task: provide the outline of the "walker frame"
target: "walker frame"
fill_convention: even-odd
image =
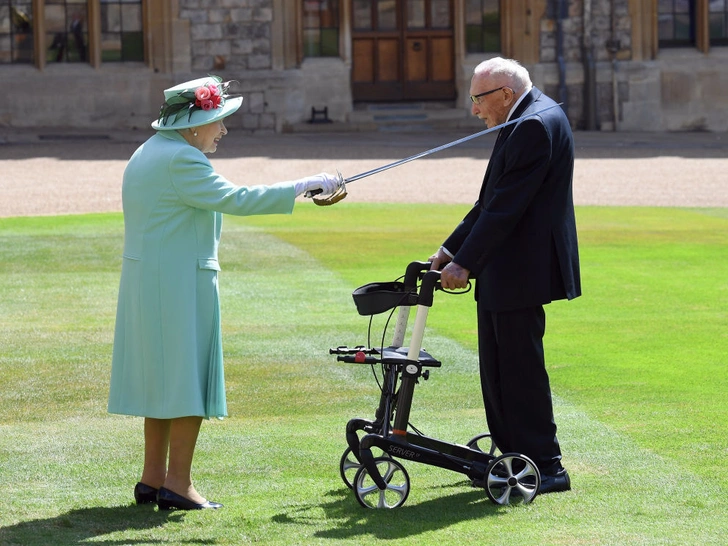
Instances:
[[[439,271],[430,271],[430,262],[412,262],[407,266],[403,283],[373,283],[359,288],[352,294],[360,315],[373,315],[399,307],[392,344],[385,348],[352,347],[340,346],[329,351],[341,362],[372,365],[381,364],[384,373],[379,403],[373,420],[357,418],[349,420],[346,426],[347,447],[340,460],[340,475],[345,484],[353,490],[358,502],[366,508],[396,508],[404,504],[410,492],[410,478],[399,459],[440,467],[466,475],[475,487],[483,487],[492,502],[499,505],[531,502],[538,493],[541,481],[539,470],[529,458],[519,453],[499,454],[488,433],[478,434],[463,445],[446,442],[422,435],[410,425],[409,418],[415,388],[420,378],[428,380],[431,368],[439,368],[443,364],[421,348],[428,313],[436,290],[442,290]],[[403,347],[411,306],[416,306],[416,315],[408,347]]]

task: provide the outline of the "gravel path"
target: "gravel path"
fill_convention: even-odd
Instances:
[[[574,178],[574,196],[577,205],[643,205],[699,207],[728,207],[728,135],[711,133],[632,134],[616,133],[575,133],[577,159]],[[0,129],[0,217],[116,211],[121,211],[120,188],[123,170],[130,155],[152,133],[127,132],[111,134],[98,133]],[[235,183],[249,185],[274,183],[324,171],[340,171],[347,176],[370,170],[465,136],[465,132],[417,133],[318,133],[309,134],[257,135],[230,133],[222,142],[218,152],[210,157],[215,168]],[[472,203],[476,197],[494,140],[494,135],[488,135],[350,184],[347,202]]]

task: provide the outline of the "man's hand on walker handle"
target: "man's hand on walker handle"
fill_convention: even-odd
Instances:
[[[428,260],[430,263],[430,270],[440,271],[447,263],[451,261],[452,258],[441,246],[436,253],[431,256]]]
[[[451,261],[441,271],[440,282],[443,289],[459,289],[468,287],[470,271]]]
[[[443,289],[448,289],[467,288],[470,271],[451,261],[453,257],[442,247],[427,260],[431,263],[430,270],[441,270],[440,283]]]

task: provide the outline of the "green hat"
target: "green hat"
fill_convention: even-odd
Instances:
[[[205,125],[221,119],[235,112],[241,106],[243,99],[242,95],[234,97],[228,94],[228,89],[231,82],[222,82],[222,78],[215,76],[209,76],[180,84],[165,90],[165,101],[160,110],[159,118],[150,124],[156,130],[176,130]]]

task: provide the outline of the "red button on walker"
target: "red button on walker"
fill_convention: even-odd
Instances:
[[[366,360],[366,356],[364,352],[360,351],[357,351],[355,355],[355,362],[358,363],[364,363]]]

